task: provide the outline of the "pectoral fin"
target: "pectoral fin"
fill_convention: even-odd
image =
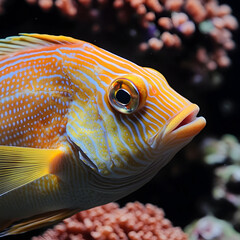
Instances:
[[[24,185],[33,181],[49,173],[50,169],[51,163],[60,159],[64,152],[58,149],[41,149],[20,147],[8,146],[0,146],[0,196],[5,193]]]
[[[23,233],[29,231],[52,224],[56,223],[75,214],[78,210],[74,209],[62,209],[55,211],[49,212],[35,216],[31,218],[23,220],[22,221],[11,226],[6,230],[5,231],[0,233],[0,237],[17,234]]]

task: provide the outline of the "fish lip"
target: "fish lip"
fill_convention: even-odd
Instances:
[[[183,110],[178,114],[171,119],[170,120],[163,134],[163,138],[169,136],[173,136],[177,138],[193,137],[199,133],[205,126],[206,125],[206,121],[204,117],[197,117],[197,115],[199,111],[199,107],[195,104],[190,104]]]

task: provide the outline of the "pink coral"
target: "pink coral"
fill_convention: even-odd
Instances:
[[[85,13],[89,12],[90,18],[93,11],[97,12],[100,17],[102,12],[110,6],[116,14],[115,15],[119,23],[125,24],[131,21],[132,12],[135,12],[135,16],[147,36],[142,37],[146,40],[139,45],[139,50],[144,51],[151,49],[155,51],[159,51],[163,48],[187,49],[190,38],[198,39],[201,42],[195,41],[195,49],[191,48],[191,52],[194,51],[195,61],[203,65],[208,71],[212,71],[221,68],[229,66],[231,62],[227,52],[235,48],[235,44],[230,33],[238,27],[238,23],[235,17],[231,15],[231,8],[225,4],[219,4],[218,0],[116,0],[112,1],[108,0],[98,0],[95,2],[92,0],[26,0],[29,4],[37,3],[42,9],[47,10],[55,6],[64,14],[71,17],[84,15],[80,11]],[[105,27],[98,23],[100,19],[96,18],[96,23],[93,24],[92,31],[99,31]],[[205,49],[204,63],[203,58],[199,59],[197,53]],[[206,37],[209,38],[209,42],[205,41]],[[204,40],[202,44],[201,36]],[[219,50],[222,53],[219,55]]]
[[[187,235],[179,228],[171,225],[170,221],[164,218],[164,211],[150,204],[144,205],[138,202],[133,203],[128,203],[125,207],[121,208],[115,203],[110,203],[106,205],[80,212],[69,218],[64,220],[63,223],[58,224],[52,229],[47,230],[42,236],[34,237],[31,240],[52,240],[59,239],[63,240],[67,239],[76,240],[74,239],[83,240],[116,240],[120,239],[125,240],[186,240],[188,239]]]

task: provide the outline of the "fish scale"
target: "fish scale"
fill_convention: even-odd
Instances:
[[[31,61],[27,58],[14,62],[10,61],[4,61],[4,63],[0,63],[0,69],[4,69],[1,73],[3,74],[0,80],[1,97],[0,104],[1,114],[0,125],[2,130],[0,133],[0,144],[4,145],[43,148],[57,147],[58,139],[65,131],[67,120],[66,114],[68,113],[69,105],[71,102],[71,91],[69,81],[62,75],[59,61],[55,58],[41,58],[38,51],[34,51],[37,53],[31,52]],[[17,57],[21,59],[21,55]]]

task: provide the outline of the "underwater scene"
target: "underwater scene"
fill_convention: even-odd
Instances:
[[[221,240],[240,240],[240,99],[239,95],[240,79],[240,6],[238,0],[0,0],[0,198],[0,239],[7,240]]]

